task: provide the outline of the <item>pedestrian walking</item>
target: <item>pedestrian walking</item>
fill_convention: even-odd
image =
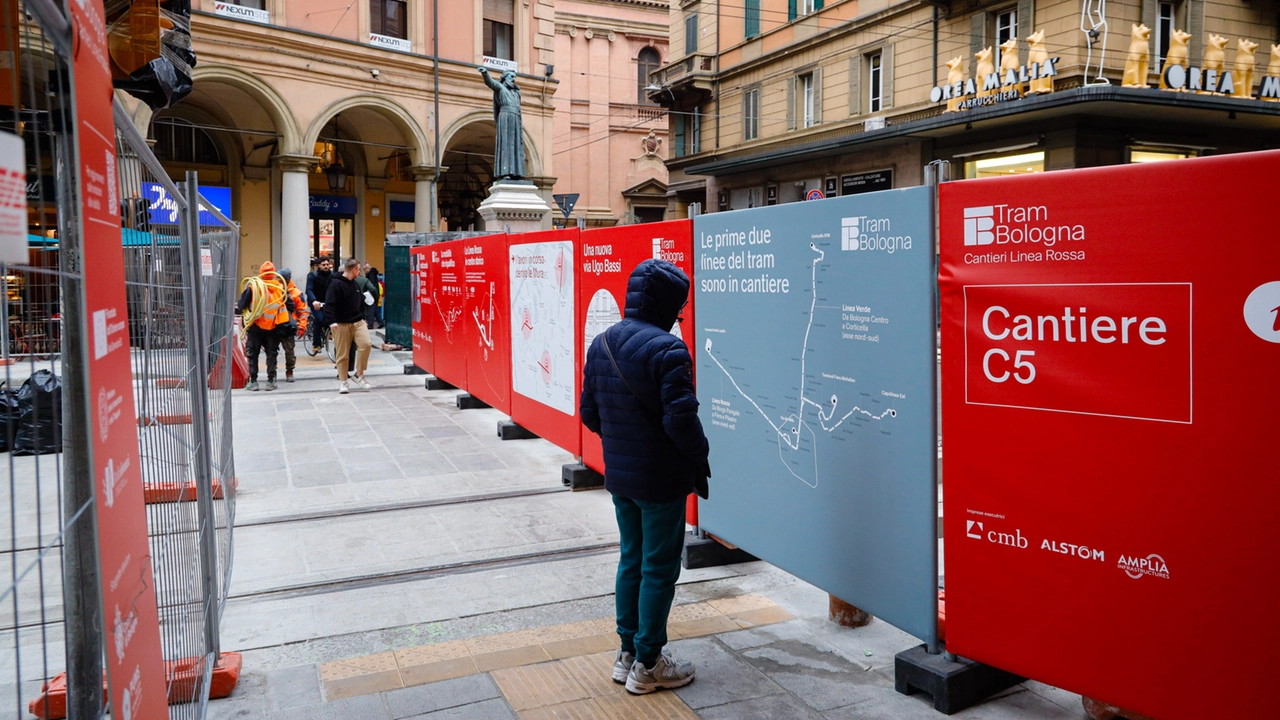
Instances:
[[[295,345],[301,327],[301,332],[305,333],[308,317],[305,303],[300,292],[292,280],[291,268],[283,268],[278,272],[286,284],[286,293],[292,304],[289,321],[279,327],[279,344],[283,348],[286,364],[285,383],[293,383],[296,364]]]
[[[360,262],[352,258],[344,261],[342,274],[337,276],[330,282],[323,305],[326,320],[332,329],[339,383],[339,393],[344,394],[349,392],[348,374],[352,342],[356,347],[354,382],[359,387],[368,390],[372,388],[365,377],[371,346],[371,342],[367,324],[364,318],[365,294],[356,283],[360,270]]]
[[[244,286],[236,308],[237,312],[243,314],[243,323],[246,329],[246,353],[249,366],[249,378],[245,389],[256,392],[259,388],[257,381],[259,354],[265,348],[267,377],[266,390],[276,390],[279,326],[287,324],[294,307],[294,301],[288,297],[285,281],[275,270],[274,264],[267,260],[260,266],[258,275],[244,279]]]
[[[379,317],[379,311],[381,304],[382,287],[380,281],[378,270],[366,262],[363,266],[363,274],[370,286],[374,300],[373,304],[366,307],[366,320],[370,328],[374,329],[380,326]]]
[[[708,443],[698,416],[690,353],[682,340],[671,332],[688,297],[689,280],[682,271],[668,261],[649,259],[638,265],[629,278],[624,319],[593,339],[585,361],[580,413],[585,427],[602,437],[605,467],[605,488],[612,494],[620,536],[620,555],[616,581],[617,631],[621,641],[611,677],[633,694],[646,694],[659,689],[680,687],[694,680],[693,664],[675,659],[665,647],[667,621],[679,573],[684,532],[686,497],[695,490],[706,496]]]
[[[323,345],[323,331],[329,325],[323,309],[328,289],[334,278],[332,273],[333,263],[331,259],[326,257],[320,257],[315,270],[308,274],[306,285],[306,298],[311,312],[313,337],[312,341],[313,355],[319,352]]]

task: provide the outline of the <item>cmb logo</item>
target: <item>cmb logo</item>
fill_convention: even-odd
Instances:
[[[995,222],[995,206],[964,208],[964,246],[990,245],[994,242],[995,236],[993,231]]]

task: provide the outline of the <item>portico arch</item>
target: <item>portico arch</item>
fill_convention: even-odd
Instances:
[[[210,85],[224,85],[238,90],[250,96],[270,118],[275,131],[280,137],[279,154],[310,154],[309,145],[303,144],[300,125],[286,101],[270,84],[253,74],[235,67],[215,64],[210,65],[202,64],[193,69],[193,86]]]
[[[313,119],[303,139],[303,147],[308,149],[313,148],[323,129],[333,118],[341,113],[354,110],[364,110],[371,111],[381,116],[393,125],[401,134],[413,165],[431,164],[434,160],[426,134],[420,125],[408,110],[398,103],[387,98],[369,94],[359,94],[346,97],[332,103]]]

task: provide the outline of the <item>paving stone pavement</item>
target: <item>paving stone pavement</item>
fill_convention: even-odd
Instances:
[[[404,720],[410,718],[543,718],[888,719],[940,718],[926,695],[900,696],[893,688],[893,656],[920,642],[877,619],[859,629],[840,628],[827,619],[827,594],[764,562],[683,572],[672,622],[700,622],[696,637],[673,637],[672,652],[697,663],[697,680],[683,689],[635,698],[607,680],[612,655],[593,641],[565,647],[563,657],[507,654],[498,666],[430,674],[414,675],[409,658],[417,647],[462,648],[464,669],[492,637],[538,637],[538,648],[552,647],[546,629],[611,616],[617,533],[609,498],[605,492],[560,493],[560,466],[573,458],[542,440],[501,442],[495,424],[506,417],[494,410],[456,410],[456,391],[425,391],[423,376],[405,376],[393,356],[375,351],[369,374],[375,390],[339,396],[327,362],[299,356],[298,381],[271,393],[235,393],[235,438],[239,484],[234,575],[223,622],[223,649],[244,652],[244,673],[232,696],[209,702],[210,719]],[[1084,718],[1079,696],[1029,681],[953,717],[984,720]],[[750,611],[733,605],[741,597],[762,597],[780,613],[749,627],[708,619],[700,608],[713,608],[724,622]],[[341,665],[356,668],[336,683]]]

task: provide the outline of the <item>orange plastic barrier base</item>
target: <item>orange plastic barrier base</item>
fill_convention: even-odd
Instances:
[[[144,496],[146,504],[157,503],[180,502],[192,501],[196,500],[196,489],[194,481],[188,481],[183,483],[172,482],[144,483]],[[223,485],[220,479],[213,479],[213,499],[223,499]],[[238,478],[232,478],[230,483],[232,490],[238,489]]]
[[[186,380],[182,378],[158,378],[155,382],[156,387],[160,389],[178,389],[186,387]]]
[[[140,416],[138,419],[139,427],[146,427],[160,425],[174,425],[191,424],[192,418],[190,413],[178,413],[174,414],[157,414],[146,416]]]
[[[60,720],[67,717],[67,694],[66,673],[61,673],[43,685],[41,696],[29,702],[28,709],[31,715],[42,720]],[[174,704],[191,701],[198,678],[199,658],[166,662],[169,690],[169,703]],[[236,651],[221,654],[213,670],[209,694],[210,700],[229,696],[236,686],[242,669],[242,655]],[[103,693],[104,706],[108,701],[108,691],[104,680]]]

